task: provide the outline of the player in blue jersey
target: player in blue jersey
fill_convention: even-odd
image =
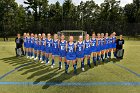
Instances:
[[[108,33],[106,33],[105,38],[105,57],[106,61],[108,58],[109,46],[109,40],[110,40],[108,36]]]
[[[113,44],[112,45],[114,57],[116,57],[117,53],[116,52],[116,32],[113,32],[112,35],[113,35],[112,40],[113,38]]]
[[[97,60],[99,64],[100,61],[101,49],[101,42],[100,33],[98,33],[97,36],[97,49],[96,47],[97,51]]]
[[[38,35],[36,33],[34,36],[34,60],[37,60],[37,56],[38,44]]]
[[[38,60],[41,61],[41,50],[42,52],[41,48],[42,44],[42,39],[41,34],[38,34]]]
[[[94,66],[96,66],[96,62],[97,58],[96,59],[97,46],[97,42],[95,33],[93,31],[92,36],[91,40],[90,38],[91,46],[91,54],[92,52]]]
[[[27,37],[26,41],[27,39],[26,47],[28,55],[27,58],[31,57],[30,56],[30,35],[31,34],[27,33]]]
[[[66,50],[67,48],[66,60],[67,58],[67,64],[65,68],[65,73],[68,73],[68,69],[69,67],[70,61],[72,61],[74,69],[74,74],[78,73],[77,72],[76,58],[76,52],[75,54],[76,49],[76,45],[74,43],[74,37],[72,36],[69,37],[69,41],[67,45],[67,46]]]
[[[52,45],[52,62],[51,67],[52,69],[55,63],[55,57],[59,56],[59,44],[58,35],[56,34],[54,34],[54,39]]]
[[[33,59],[35,57],[33,56],[34,50],[34,35],[35,34],[31,33],[30,42],[30,59]]]
[[[52,44],[53,40],[51,38],[51,34],[49,33],[47,34],[46,45],[46,66],[49,62],[49,57],[53,56],[52,55]]]
[[[105,42],[104,33],[101,33],[101,56],[102,62],[104,62],[104,58],[105,46]]]
[[[112,34],[110,34],[109,41],[109,50],[108,55],[111,60],[111,55],[113,42]]]
[[[42,33],[41,48],[41,54],[42,56],[41,63],[45,63],[44,62],[46,59],[45,60],[46,56],[45,58],[46,50],[46,37],[45,33]]]
[[[67,63],[66,60],[66,50],[67,40],[66,42],[65,37],[62,33],[61,38],[59,45],[59,71],[62,67],[62,58],[64,58],[64,59],[65,67]]]
[[[25,32],[23,35],[24,47],[24,56],[25,54],[27,57],[27,54],[28,56],[26,47],[27,43],[27,34]]]
[[[87,64],[90,68],[91,67],[90,60],[91,51],[90,47],[91,49],[91,44],[89,34],[86,34],[86,38],[84,42],[85,43],[85,47],[84,52],[85,57],[87,57]]]
[[[79,58],[81,62],[81,65],[82,71],[85,71],[84,66],[84,51],[85,45],[84,47],[83,37],[81,36],[79,36],[79,40],[76,45],[76,52],[77,62]]]

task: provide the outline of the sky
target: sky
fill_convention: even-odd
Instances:
[[[124,6],[129,3],[132,3],[134,1],[132,0],[121,0],[121,1],[120,5],[123,6]],[[79,3],[82,1],[88,1],[86,0],[72,0],[75,5],[81,4]],[[65,0],[49,0],[49,3],[54,3],[58,1],[61,3],[65,2],[63,1]],[[104,0],[94,0],[95,2],[96,3],[100,5],[100,4],[104,2]],[[15,1],[19,4],[23,4],[25,7],[26,5],[25,6],[23,2],[25,1],[23,0],[17,0]]]

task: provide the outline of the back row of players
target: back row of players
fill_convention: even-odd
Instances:
[[[92,59],[93,63],[96,67],[98,61],[99,63],[100,61],[104,62],[104,58],[105,59],[111,58],[111,52],[113,51],[115,58],[116,56],[116,35],[115,37],[116,33],[114,31],[109,37],[107,32],[104,36],[104,33],[99,34],[98,32],[97,37],[95,33],[92,34],[92,36],[91,40],[89,34],[86,35],[84,41],[82,36],[79,36],[79,40],[76,42],[74,42],[74,37],[72,36],[69,37],[69,41],[66,41],[65,38],[64,34],[61,35],[60,40],[57,34],[54,34],[54,39],[51,38],[51,34],[47,34],[47,38],[44,32],[41,36],[41,34],[33,34],[32,32],[31,36],[29,33],[24,33],[24,48],[26,56],[31,59],[38,60],[42,63],[46,63],[46,65],[48,65],[50,56],[52,58],[52,62],[51,67],[53,68],[55,64],[55,57],[58,56],[59,56],[59,69],[63,68],[62,67],[62,60],[64,57],[65,69],[65,73],[68,73],[68,70],[70,62],[72,62],[74,69],[74,73],[76,74],[77,72],[76,67],[77,69],[77,64],[78,58],[81,62],[81,68],[83,72],[84,70],[84,58],[88,57],[87,58],[87,64],[90,68],[91,66],[90,61],[90,57],[94,58]]]

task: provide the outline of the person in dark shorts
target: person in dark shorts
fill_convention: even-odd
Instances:
[[[120,35],[120,38],[116,40],[116,44],[117,54],[117,58],[119,59],[123,59],[124,49],[123,50],[124,40],[122,35]]]
[[[15,50],[16,52],[16,56],[21,56],[22,54],[22,52],[23,48],[22,50],[23,46],[23,42],[24,42],[20,35],[21,34],[17,34],[17,36],[15,40],[16,46]]]

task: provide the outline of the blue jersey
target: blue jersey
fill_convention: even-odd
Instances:
[[[27,37],[25,37],[23,38],[24,44],[25,49],[27,45]]]
[[[41,51],[42,40],[40,39],[38,39],[38,50]]]
[[[114,37],[116,36],[112,37],[113,43],[112,48],[116,48],[116,37]]]
[[[30,45],[31,41],[30,37],[27,37],[26,40],[27,40],[27,44],[26,47],[29,48],[30,48]]]
[[[53,40],[52,47],[52,55],[59,55],[59,40]]]
[[[70,44],[68,43],[67,47],[67,51],[66,58],[68,60],[75,60],[76,59],[75,48],[75,44],[74,43]]]
[[[103,38],[101,38],[101,50],[104,50],[105,48],[105,39]]]
[[[101,39],[97,39],[97,43],[98,41],[97,46],[97,51],[95,52],[99,52],[101,49]]]
[[[38,38],[34,38],[34,50],[38,50]]]
[[[45,52],[46,50],[45,46],[46,38],[43,38],[41,41],[41,48],[42,52]]]
[[[62,42],[61,40],[59,47],[59,56],[61,57],[65,57],[66,55],[66,47],[67,41]]]
[[[78,42],[77,45],[76,50],[76,54],[77,58],[83,58],[84,56],[84,42]]]
[[[31,37],[30,40],[30,48],[34,48],[34,37]]]
[[[105,39],[105,49],[109,49],[109,46],[110,40],[107,36]]]
[[[53,40],[51,38],[50,40],[46,39],[46,48],[52,48],[52,46]]]
[[[96,47],[96,39],[95,38],[90,40],[91,42],[91,47]]]
[[[60,42],[60,49],[59,47],[60,51],[66,51],[66,46],[67,42],[65,40],[64,42]]]
[[[84,42],[85,46],[84,53],[86,55],[90,55],[91,53],[91,49],[90,51],[91,45],[91,44],[90,40],[85,40]]]

